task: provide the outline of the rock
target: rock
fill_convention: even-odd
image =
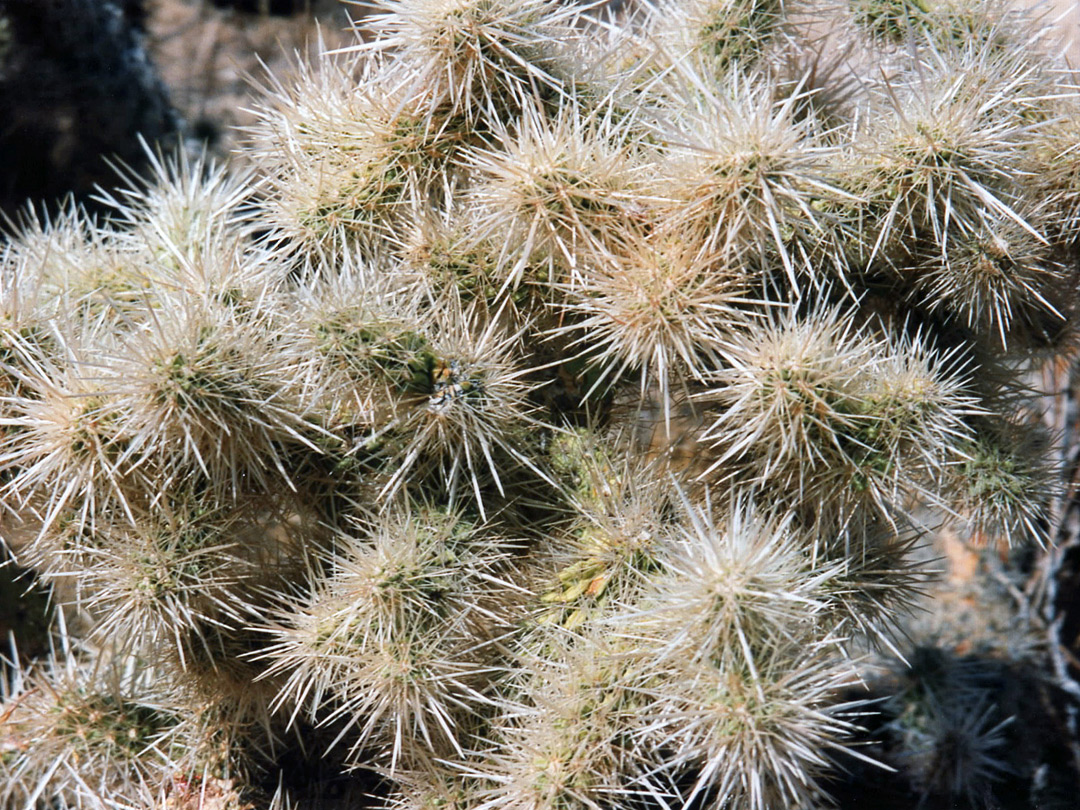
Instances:
[[[108,161],[117,161],[136,169],[146,160],[140,136],[150,144],[177,135],[182,125],[146,53],[142,26],[145,13],[142,0],[0,0],[0,212],[9,217],[30,201],[52,204],[70,192],[81,202],[88,202],[96,184],[112,185],[116,175]]]

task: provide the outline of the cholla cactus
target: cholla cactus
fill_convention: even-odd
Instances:
[[[192,696],[185,701],[159,672],[108,647],[92,649],[73,643],[61,624],[62,654],[55,651],[28,672],[17,672],[13,684],[4,686],[4,743],[0,755],[0,801],[11,807],[34,807],[45,801],[60,807],[154,807],[182,783],[226,784],[231,777],[228,732],[214,726],[220,718],[215,708]]]
[[[254,174],[237,176],[199,161],[155,159],[156,177],[108,199],[115,213],[99,223],[74,210],[13,235],[0,264],[0,488],[4,541],[80,614],[88,643],[30,671],[4,699],[0,728],[5,807],[147,807],[193,800],[192,780],[215,787],[215,808],[259,800],[248,777],[267,768],[274,806],[306,806],[272,770],[300,726],[319,734],[327,769],[377,771],[390,807],[547,810],[645,806],[747,810],[810,806],[827,796],[825,776],[855,721],[835,708],[865,644],[888,649],[921,580],[916,516],[931,513],[1002,544],[1045,542],[1056,487],[1046,439],[1032,424],[1023,374],[1070,347],[1078,204],[1080,96],[1057,82],[1059,63],[1037,24],[995,2],[667,2],[609,17],[544,0],[385,0],[358,45],[269,84],[247,154]],[[1004,727],[977,701],[953,716],[969,747],[922,768],[931,787],[979,801]],[[186,716],[207,704],[222,731],[215,737]]]

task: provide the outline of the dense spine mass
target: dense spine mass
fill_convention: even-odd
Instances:
[[[97,221],[74,209],[15,234],[0,257],[0,491],[4,542],[80,618],[51,657],[17,676],[0,705],[0,808],[251,807],[286,751],[304,750],[334,773],[365,768],[380,775],[380,799],[396,810],[598,810],[602,808],[806,808],[828,800],[824,777],[860,718],[837,708],[865,645],[895,649],[896,627],[923,579],[915,551],[928,516],[1001,544],[1044,543],[1057,480],[1023,375],[1070,350],[1080,215],[1080,96],[1064,83],[1046,31],[1002,2],[853,2],[844,4],[719,0],[646,4],[613,17],[544,0],[382,0],[357,46],[271,83],[246,151],[255,173],[232,175],[197,161],[155,159],[156,177],[108,199],[113,215]],[[981,697],[953,711],[966,754],[924,768],[923,789],[974,801],[997,772],[1002,730]],[[284,781],[273,804],[295,806]]]

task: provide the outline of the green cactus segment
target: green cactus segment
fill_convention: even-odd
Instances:
[[[712,0],[703,5],[699,13],[706,22],[700,28],[697,34],[702,48],[711,53],[717,58],[719,70],[724,71],[735,65],[746,67],[761,56],[767,45],[783,21],[783,3],[777,0]]]
[[[188,412],[208,411],[212,409],[211,403],[229,402],[237,405],[243,402],[248,392],[245,387],[247,382],[242,373],[222,375],[213,373],[210,369],[217,369],[219,360],[227,358],[228,350],[213,342],[201,340],[194,354],[177,353],[171,357],[157,361],[163,383],[158,392],[159,402]]]
[[[473,244],[466,237],[449,234],[438,235],[427,244],[413,251],[408,259],[419,266],[436,284],[455,290],[465,302],[481,301],[492,306],[496,306],[501,292],[498,277],[500,266],[497,246],[487,243]],[[523,287],[512,292],[511,297],[514,305],[527,305],[531,292]]]
[[[572,556],[578,558],[557,572],[555,584],[540,597],[541,603],[563,608],[560,613],[547,616],[546,621],[560,620],[569,630],[578,627],[600,608],[604,608],[609,602],[608,595],[615,594],[616,601],[623,599],[664,568],[660,556],[663,547],[659,538],[651,534],[648,528],[638,525],[592,525],[588,523],[576,531],[569,543],[573,548]]]
[[[888,42],[897,43],[913,32],[918,33],[926,23],[927,17],[931,12],[931,4],[925,0],[850,0],[849,4],[857,23],[863,26],[874,35]]]
[[[605,496],[618,481],[615,461],[610,450],[602,443],[597,435],[585,428],[576,428],[554,435],[548,450],[550,463],[557,474],[566,480],[574,497],[580,499],[583,504],[602,508]]]
[[[964,464],[964,472],[970,483],[970,495],[976,499],[992,496],[1001,500],[1014,503],[1025,496],[1028,482],[1024,477],[1018,474],[1018,459],[1004,455],[1001,448],[982,443],[977,447],[975,457]]]
[[[961,507],[969,529],[981,540],[987,537],[1003,537],[1009,542],[1028,542],[1045,543],[1050,511],[1056,498],[1060,497],[1060,485],[1054,467],[1046,459],[1045,450],[1048,440],[1037,425],[1016,424],[1007,421],[994,427],[966,449],[965,458],[958,470],[957,483],[963,494]]]
[[[112,760],[118,758],[129,761],[145,755],[179,724],[179,719],[152,707],[120,700],[108,695],[76,695],[60,695],[51,710],[55,715],[56,732],[72,740],[76,746],[95,751],[94,756]]]
[[[315,329],[316,344],[320,352],[334,364],[361,379],[384,382],[401,392],[411,391],[420,393],[430,390],[430,365],[434,363],[427,339],[409,327],[391,322],[381,323],[362,310],[341,312],[316,324]]]
[[[287,683],[280,697],[296,696],[317,719],[341,718],[363,729],[354,751],[359,757],[364,743],[382,741],[394,745],[395,759],[405,751],[402,733],[419,733],[438,746],[456,744],[448,732],[452,719],[467,713],[480,696],[473,689],[483,681],[491,651],[487,647],[499,626],[497,601],[486,598],[490,585],[495,583],[504,552],[482,548],[477,527],[453,512],[417,504],[414,512],[397,514],[382,522],[371,539],[340,537],[343,547],[334,571],[309,598],[295,603],[290,625],[277,628],[271,670],[287,673]],[[319,696],[325,690],[334,696],[339,707],[327,714]]]
[[[320,322],[314,329],[319,350],[333,362],[363,379],[387,384],[399,394],[418,394],[428,397],[428,407],[437,412],[457,400],[482,396],[484,389],[484,374],[460,359],[443,357],[433,351],[431,342],[420,333],[393,323],[381,323],[361,318],[358,323],[348,323],[346,319]]]

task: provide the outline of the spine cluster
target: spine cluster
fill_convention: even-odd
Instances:
[[[15,234],[0,258],[0,525],[5,543],[78,618],[54,655],[16,676],[0,705],[0,808],[250,807],[278,763],[313,728],[335,769],[378,772],[383,799],[393,810],[618,810],[633,808],[811,808],[827,800],[825,778],[859,719],[838,705],[865,645],[888,648],[923,576],[913,553],[928,519],[950,522],[976,541],[1044,543],[1057,481],[1024,375],[1071,349],[1080,207],[1080,103],[1042,26],[1000,1],[811,3],[701,0],[648,4],[613,15],[545,0],[381,0],[354,47],[268,83],[241,171],[159,158],[153,179],[108,198],[113,214],[98,221],[75,209]],[[1002,732],[977,705],[964,714],[978,733],[963,774],[930,782],[970,798]],[[284,786],[274,804],[295,806]]]

